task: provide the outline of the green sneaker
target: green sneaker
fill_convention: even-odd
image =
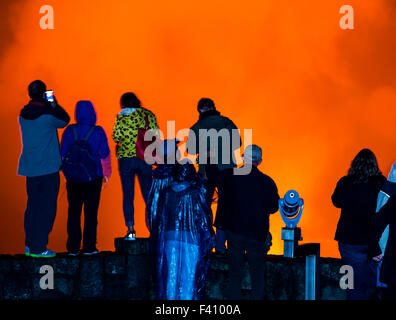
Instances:
[[[25,246],[25,256],[28,256],[29,258],[30,254],[30,250],[28,246]]]
[[[56,256],[56,253],[48,249],[48,250],[45,251],[39,254],[36,254],[30,253],[30,257],[37,258],[52,258]]]

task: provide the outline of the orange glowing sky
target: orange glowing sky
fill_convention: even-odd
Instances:
[[[98,124],[103,126],[110,137],[121,94],[128,90],[137,93],[144,105],[156,113],[161,128],[166,131],[166,120],[175,120],[177,129],[189,127],[197,120],[196,103],[203,96],[213,98],[220,111],[234,121],[240,129],[253,129],[253,142],[263,147],[263,164],[259,167],[276,181],[281,195],[291,188],[297,189],[305,200],[305,210],[300,224],[305,242],[321,242],[322,256],[338,257],[337,245],[333,238],[340,212],[332,206],[330,197],[337,181],[347,171],[350,161],[361,148],[369,147],[376,153],[382,170],[386,175],[395,159],[396,115],[396,61],[395,56],[396,4],[391,0],[334,0],[312,1],[276,0],[226,1],[212,0],[190,1],[90,1],[70,1],[2,0],[0,4],[1,34],[0,52],[1,124],[0,128],[2,181],[0,195],[0,253],[21,253],[24,249],[23,216],[26,202],[25,179],[16,175],[17,163],[21,147],[17,118],[21,108],[28,100],[26,88],[31,80],[42,79],[55,93],[60,104],[73,114],[76,101],[87,98],[93,102],[98,113]],[[122,195],[116,160],[113,152],[113,176],[103,195],[99,213],[98,246],[100,250],[114,250],[113,239],[125,233],[122,211]],[[49,246],[53,250],[65,252],[67,208],[65,184],[62,179],[59,200],[59,208]],[[355,30],[341,30],[339,26],[339,9],[346,3],[355,8]],[[44,4],[53,5],[55,12],[55,30],[41,30],[39,9]],[[278,213],[271,217],[271,230],[274,239],[271,253],[278,254],[282,252],[281,230],[283,223]],[[144,204],[138,190],[135,201],[137,236],[148,236],[144,221]],[[109,138],[112,151],[115,144]]]

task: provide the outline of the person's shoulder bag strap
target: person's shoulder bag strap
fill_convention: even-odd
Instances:
[[[83,140],[88,141],[88,140],[93,133],[95,129],[95,126],[92,126],[86,135],[83,139]]]

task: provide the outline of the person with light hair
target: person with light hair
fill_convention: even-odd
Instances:
[[[251,166],[250,174],[244,175],[234,175],[229,182],[230,197],[229,198],[232,218],[228,223],[229,228],[227,228],[229,275],[228,299],[235,300],[241,299],[241,285],[243,274],[244,257],[246,250],[252,283],[252,298],[260,300],[264,298],[264,258],[268,251],[271,245],[271,236],[269,230],[269,215],[278,211],[278,206],[279,196],[277,187],[274,181],[268,176],[261,172],[258,168],[262,161],[262,151],[260,147],[256,145],[250,145],[246,147],[243,156],[244,166]]]

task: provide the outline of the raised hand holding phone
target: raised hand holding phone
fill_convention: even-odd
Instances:
[[[56,107],[57,106],[57,102],[54,95],[53,90],[47,90],[45,93],[46,100],[54,107]]]
[[[48,102],[52,102],[54,101],[54,97],[53,90],[47,90],[45,93],[46,99]]]

